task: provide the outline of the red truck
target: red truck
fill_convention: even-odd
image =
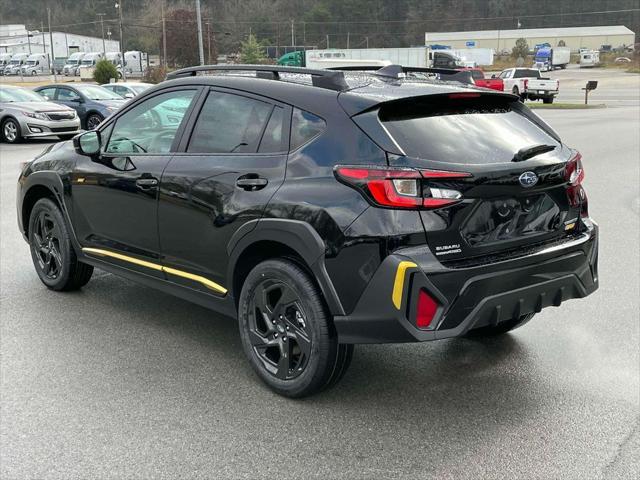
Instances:
[[[459,69],[465,71],[470,71],[475,85],[480,87],[503,91],[503,80],[500,78],[486,78],[483,71],[479,68],[475,67],[468,67]]]

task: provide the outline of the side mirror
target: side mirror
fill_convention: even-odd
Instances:
[[[74,97],[69,100],[76,103],[83,103],[83,101],[81,97]]]
[[[493,79],[497,78],[495,74],[492,74],[491,79]]]
[[[130,99],[134,98],[134,94],[129,92],[124,95],[124,98],[129,99]]]
[[[88,156],[95,156],[100,152],[101,146],[101,136],[99,131],[92,130],[81,134],[73,138],[74,149],[78,154]]]
[[[51,100],[49,96],[45,95],[42,95],[45,100],[49,101]]]

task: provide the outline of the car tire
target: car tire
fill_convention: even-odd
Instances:
[[[88,130],[92,130],[96,128],[104,119],[105,118],[101,115],[96,113],[93,113],[88,116],[86,120],[86,129]]]
[[[35,269],[40,279],[49,289],[57,291],[68,291],[77,290],[87,284],[93,274],[93,266],[80,262],[72,245],[68,229],[62,213],[56,204],[50,198],[42,198],[36,202],[30,214],[28,236],[31,254]]]
[[[533,318],[534,314],[530,313],[519,317],[501,322],[496,325],[486,326],[470,330],[463,337],[470,338],[482,338],[499,336],[520,327],[528,322]]]
[[[22,138],[21,129],[19,123],[15,119],[11,118],[6,118],[2,124],[0,132],[3,141],[7,143],[19,143]]]
[[[238,318],[241,341],[245,353],[253,369],[263,382],[280,395],[295,398],[307,396],[334,385],[345,374],[353,355],[353,345],[339,345],[330,315],[327,311],[321,294],[312,278],[295,262],[283,258],[267,260],[257,265],[246,277],[239,299]]]
[[[552,104],[554,100],[554,98],[552,97],[548,98],[543,98],[543,103],[546,104]]]

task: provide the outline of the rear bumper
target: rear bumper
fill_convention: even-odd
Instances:
[[[340,343],[391,343],[428,341],[459,336],[474,328],[496,324],[525,314],[538,312],[549,306],[560,306],[562,302],[576,298],[583,298],[598,289],[598,226],[590,223],[588,229],[579,236],[560,244],[517,258],[469,268],[446,268],[425,248],[405,249],[386,258],[377,270],[351,315],[334,317]],[[426,290],[440,305],[428,329],[419,329],[414,325],[420,289]],[[407,262],[415,266],[407,268]],[[394,287],[397,295],[394,302]],[[402,286],[398,283],[402,277]]]

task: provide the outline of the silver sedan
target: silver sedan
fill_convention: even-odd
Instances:
[[[56,136],[63,140],[69,139],[81,132],[80,120],[74,110],[66,106],[47,101],[42,95],[25,88],[6,85],[0,85],[0,136],[3,142],[15,143],[25,138],[32,138],[50,136]]]

